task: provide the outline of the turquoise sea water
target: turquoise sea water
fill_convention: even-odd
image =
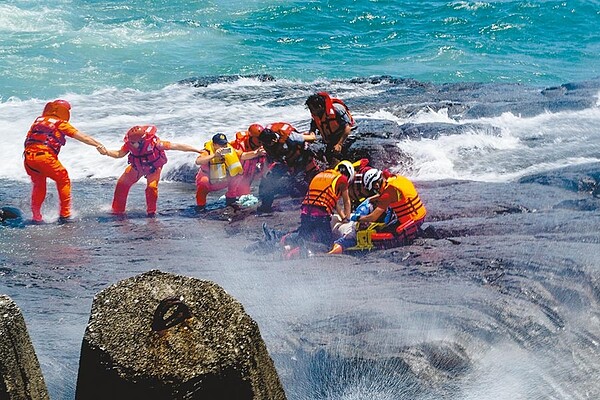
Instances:
[[[133,0],[129,1],[63,0],[52,1],[13,0],[0,2],[0,100],[56,97],[68,93],[89,93],[109,87],[145,90],[158,89],[187,77],[232,74],[270,74],[278,78],[306,81],[384,75],[436,82],[519,82],[546,85],[582,80],[600,75],[600,42],[597,32],[600,21],[600,4],[596,1],[408,1],[401,0],[269,1],[260,0],[234,1]]]

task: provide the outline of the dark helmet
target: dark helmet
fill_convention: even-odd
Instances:
[[[61,99],[58,99],[53,101],[46,104],[42,114],[42,116],[54,116],[60,119],[67,121],[70,119],[70,112],[71,106],[69,102]]]
[[[264,129],[263,129],[259,136],[259,139],[261,143],[265,146],[271,146],[275,144],[279,139],[279,135],[271,129],[266,128]]]
[[[314,109],[324,109],[325,107],[325,101],[324,97],[317,93],[310,95],[307,99],[305,103],[309,108]]]

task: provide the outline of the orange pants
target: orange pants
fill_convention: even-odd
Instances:
[[[208,175],[201,170],[199,170],[196,177],[196,184],[197,188],[196,197],[196,204],[199,206],[205,206],[208,193],[214,191],[221,190],[227,188],[226,197],[226,202],[228,198],[232,200],[240,195],[238,192],[240,185],[243,181],[244,176],[240,174],[234,177],[230,177],[219,182],[211,183]]]
[[[128,165],[116,184],[112,206],[113,213],[118,214],[123,214],[125,211],[128,194],[132,186],[143,176],[145,176],[147,180],[147,185],[145,192],[147,211],[148,215],[155,214],[157,208],[158,190],[158,186],[162,168],[158,168],[153,172],[146,175],[142,172],[139,172],[130,165]]]
[[[54,180],[57,187],[60,205],[60,217],[67,218],[71,216],[71,186],[70,179],[66,170],[58,159],[57,155],[52,152],[33,148],[27,148],[24,153],[24,164],[26,172],[30,176],[33,185],[32,190],[31,201],[32,219],[35,221],[42,221],[41,208],[46,196],[47,188],[47,178]]]

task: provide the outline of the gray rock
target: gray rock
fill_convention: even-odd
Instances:
[[[37,358],[26,327],[24,319],[19,308],[8,296],[0,295],[0,399],[6,400],[49,399],[47,390]]]
[[[138,276],[124,280],[100,292],[93,301],[90,319],[83,340],[76,394],[76,399],[286,399],[278,376],[256,324],[245,312],[241,304],[214,283],[153,270]],[[177,297],[189,308],[189,319],[159,332],[152,330],[153,318],[158,305],[164,298]],[[166,320],[175,313],[174,309],[163,314]]]

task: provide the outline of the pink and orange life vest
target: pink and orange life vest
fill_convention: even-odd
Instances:
[[[128,163],[132,165],[133,168],[145,174],[151,173],[162,166],[167,163],[167,159],[165,151],[159,145],[159,139],[156,135],[157,128],[151,124],[147,126],[141,126],[145,131],[142,144],[139,148],[136,144],[130,142],[127,135],[124,138],[125,144],[129,152],[128,159]]]
[[[64,121],[59,119],[47,116],[40,116],[35,120],[27,134],[24,145],[26,147],[32,144],[42,144],[46,146],[58,155],[62,146],[66,144],[66,139],[64,133],[61,132],[58,127]]]
[[[257,138],[252,136],[246,131],[241,131],[236,133],[235,140],[231,141],[230,143],[236,150],[240,150],[244,152],[252,151],[258,149],[261,145]]]

